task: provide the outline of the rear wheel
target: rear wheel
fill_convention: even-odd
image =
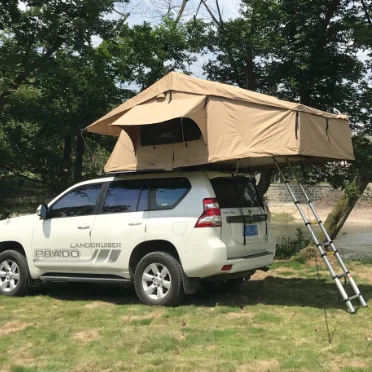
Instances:
[[[26,257],[25,257],[17,251],[9,250],[0,254],[0,293],[4,295],[18,297],[23,296],[27,294],[29,289],[28,281],[29,279],[29,272]]]
[[[182,272],[180,264],[174,257],[167,253],[163,252],[152,252],[143,257],[136,268],[134,278],[135,289],[138,297],[145,304],[152,305],[173,306],[181,302],[184,296],[182,277]]]

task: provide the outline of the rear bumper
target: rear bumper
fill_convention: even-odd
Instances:
[[[271,265],[274,261],[276,241],[270,237],[265,246],[265,250],[261,253],[238,258],[228,259],[226,245],[218,237],[211,237],[205,240],[207,244],[201,245],[199,239],[199,244],[192,245],[188,242],[190,248],[181,253],[180,256],[185,274],[190,277],[202,279],[215,276],[247,272],[262,268]],[[220,271],[224,265],[232,265],[231,270],[227,271]]]

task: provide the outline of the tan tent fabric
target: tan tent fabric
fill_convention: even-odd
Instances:
[[[161,101],[156,98],[152,99],[140,105],[136,106],[113,122],[111,125],[116,126],[134,125],[155,124],[175,118],[183,117],[187,117],[200,108],[205,102],[206,96],[194,96],[178,94],[168,102],[165,95]]]
[[[206,102],[206,96],[192,95],[178,93],[174,95],[169,93],[167,95],[163,95],[159,100],[159,96],[148,101],[140,105],[134,107],[121,116],[110,125],[119,127],[155,124],[167,121],[172,119],[188,117],[194,120],[198,125],[203,135],[203,137],[206,136],[206,118],[205,111],[203,108]]]
[[[216,164],[231,167],[239,163],[240,167],[261,167],[273,164],[272,157],[291,158],[295,162],[314,163],[333,160],[354,160],[350,130],[347,116],[330,114],[299,104],[279,100],[273,97],[249,91],[232,86],[203,80],[176,73],[170,73],[152,86],[98,120],[87,128],[90,132],[119,136],[118,142],[105,168],[106,171],[161,169],[171,169],[204,164]],[[141,146],[140,125],[157,124],[179,118],[188,118],[193,120],[200,129],[202,136],[199,140],[156,146]]]

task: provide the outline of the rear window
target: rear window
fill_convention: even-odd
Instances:
[[[172,209],[183,199],[191,188],[191,186],[187,178],[170,178],[166,179],[162,179],[152,180],[150,186],[150,210]]]
[[[232,178],[215,178],[210,180],[218,201],[220,208],[230,208],[253,207],[260,207],[261,203],[260,198],[256,190],[255,183],[254,185],[255,180],[250,179],[243,177],[236,177]]]

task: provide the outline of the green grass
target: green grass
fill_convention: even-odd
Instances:
[[[357,315],[349,315],[340,301],[337,290],[323,266],[320,272],[321,280],[317,279],[317,273],[313,261],[305,264],[295,261],[283,261],[275,263],[269,273],[258,272],[237,294],[213,295],[201,291],[195,295],[188,296],[184,305],[176,308],[149,307],[139,304],[133,290],[107,286],[58,284],[44,286],[25,298],[0,297],[0,372],[42,372],[155,371],[276,371],[280,370],[303,371],[351,371],[372,370],[372,312],[370,308],[360,309]],[[349,262],[350,269],[355,276],[366,299],[372,306],[372,265],[368,262]],[[325,324],[323,307],[326,308],[333,342],[329,345]]]

